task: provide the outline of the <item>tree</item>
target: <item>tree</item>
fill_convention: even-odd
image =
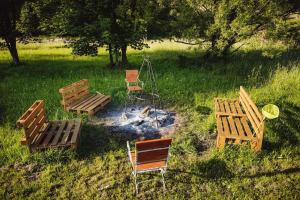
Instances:
[[[16,45],[17,37],[19,33],[18,32],[16,28],[17,21],[19,18],[21,10],[22,7],[25,2],[25,0],[1,0],[0,3],[0,37],[4,40],[5,44],[5,45],[8,49],[12,57],[14,65],[15,64],[19,64],[19,58]]]
[[[181,30],[174,33],[175,36],[184,37],[194,41],[193,44],[201,45],[205,42],[209,42],[210,46],[207,51],[207,56],[226,56],[230,51],[233,45],[246,39],[256,34],[260,31],[269,29],[274,27],[278,20],[284,20],[296,13],[299,13],[299,5],[296,0],[278,0],[274,1],[270,0],[207,0],[177,0],[175,6],[176,11],[174,15],[176,16],[175,25],[173,30]]]
[[[89,55],[96,56],[98,53],[98,47],[106,46],[109,52],[110,64],[112,67],[116,65],[126,65],[128,61],[127,58],[127,47],[130,46],[135,49],[141,49],[147,45],[143,42],[146,34],[146,23],[143,17],[143,7],[145,2],[141,0],[83,0],[81,1],[74,0],[70,1],[64,1],[56,15],[61,17],[57,22],[60,26],[59,35],[64,36],[76,36],[71,39],[71,46],[73,49],[73,54],[80,55]],[[121,56],[121,62],[119,60]]]

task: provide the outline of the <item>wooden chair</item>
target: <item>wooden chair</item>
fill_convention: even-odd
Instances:
[[[28,146],[30,152],[43,149],[55,147],[66,147],[77,148],[79,141],[81,128],[82,124],[80,119],[69,120],[57,121],[48,121],[45,109],[43,100],[36,100],[32,105],[22,116],[18,119],[17,124],[18,127],[23,127],[25,135],[25,138],[21,139],[21,144]]]
[[[125,81],[127,85],[127,90],[129,95],[130,92],[142,91],[144,86],[144,84],[143,82],[139,80],[139,71],[137,70],[126,70],[126,76]]]
[[[215,98],[215,113],[217,124],[217,130],[218,134],[217,139],[217,147],[222,149],[225,145],[225,143],[241,144],[245,144],[250,143],[251,148],[255,151],[259,151],[262,146],[264,127],[264,118],[263,116],[249,96],[243,87],[241,85],[239,99],[225,99]]]
[[[64,87],[60,89],[59,90],[59,94],[60,92],[62,96],[62,100],[61,103],[64,107],[65,110],[70,111],[75,111],[79,114],[84,112],[91,116],[101,109],[106,105],[111,102],[111,97],[99,93],[95,94],[90,93],[89,91],[88,80],[84,79]]]
[[[135,179],[136,193],[138,193],[138,184],[143,183],[137,181],[137,175],[141,173],[155,171],[160,171],[161,173],[162,178],[161,180],[163,184],[164,190],[165,188],[164,173],[166,172],[167,168],[167,164],[169,157],[169,153],[170,147],[172,140],[171,138],[168,138],[164,139],[159,139],[151,140],[136,142],[135,147],[135,151],[131,151],[130,148],[129,142],[127,141],[128,154],[130,162],[131,162],[133,169],[132,173]]]

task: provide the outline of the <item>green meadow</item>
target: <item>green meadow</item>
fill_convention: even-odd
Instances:
[[[126,89],[124,80],[125,68],[112,69],[108,67],[109,60],[105,49],[100,49],[98,57],[73,56],[68,48],[59,40],[51,41],[45,39],[40,43],[19,44],[18,49],[22,65],[12,66],[8,50],[0,50],[0,199],[102,199],[151,199],[300,199],[300,51],[288,49],[284,44],[252,38],[238,51],[233,54],[226,60],[207,60],[203,58],[204,50],[166,40],[162,42],[149,42],[150,48],[140,51],[129,49],[128,54],[129,64],[126,69],[140,68],[144,55],[148,56],[156,73],[158,88],[165,107],[176,111],[180,117],[180,125],[174,134],[168,170],[165,177],[167,190],[163,192],[162,185],[158,180],[159,174],[152,173],[139,176],[144,180],[153,179],[153,181],[141,185],[140,192],[136,197],[134,182],[131,172],[131,166],[127,156],[126,142],[128,138],[111,134],[103,127],[90,125],[88,116],[80,116],[84,122],[81,134],[81,143],[76,151],[59,149],[30,154],[27,147],[20,144],[23,132],[14,125],[23,112],[37,99],[45,100],[48,118],[52,120],[71,119],[77,115],[65,112],[60,104],[61,99],[58,89],[81,79],[88,79],[92,93],[97,91],[112,96],[113,101],[107,109],[121,107],[126,99]],[[276,104],[280,110],[279,119],[267,120],[262,151],[258,153],[252,152],[248,146],[226,146],[224,150],[215,149],[216,127],[213,101],[214,97],[236,98],[239,94],[239,88],[242,84],[260,109],[268,103]]]

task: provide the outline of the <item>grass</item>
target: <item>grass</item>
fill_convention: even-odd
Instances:
[[[228,60],[217,60],[206,62],[201,56],[203,51],[193,49],[188,46],[165,41],[161,43],[151,43],[151,48],[144,51],[129,50],[128,55],[130,64],[127,68],[134,68],[140,65],[144,54],[149,55],[156,72],[159,90],[165,105],[176,110],[182,118],[182,125],[173,136],[172,155],[166,176],[167,192],[163,193],[161,184],[157,181],[142,185],[139,199],[299,199],[300,165],[300,151],[299,147],[300,131],[300,51],[290,50],[281,44],[268,41],[261,42],[258,38],[253,38],[237,53]],[[124,69],[111,70],[107,67],[108,55],[102,48],[98,57],[78,57],[70,55],[70,49],[66,49],[60,41],[45,42],[37,44],[18,45],[19,53],[23,64],[17,67],[11,66],[8,52],[0,49],[0,69],[1,73],[0,86],[0,199],[135,199],[134,186],[125,146],[126,138],[109,134],[102,126],[83,125],[81,143],[77,151],[51,150],[30,155],[26,147],[19,144],[23,133],[15,127],[15,120],[37,99],[44,99],[46,103],[47,113],[50,120],[73,118],[72,114],[65,113],[60,104],[59,88],[72,82],[85,78],[89,79],[92,91],[100,91],[113,97],[112,106],[121,106],[127,96],[124,84]],[[215,147],[216,132],[212,101],[214,97],[237,97],[240,84],[243,85],[260,108],[267,103],[273,103],[279,106],[281,114],[278,119],[267,121],[263,149],[260,153],[256,154],[246,147],[229,146],[219,152]],[[154,173],[142,177],[142,179],[157,178]],[[88,120],[83,116],[85,122]]]

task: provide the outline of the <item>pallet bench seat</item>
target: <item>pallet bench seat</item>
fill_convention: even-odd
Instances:
[[[21,140],[21,144],[28,146],[30,152],[51,148],[64,147],[77,148],[79,142],[80,134],[82,123],[80,119],[67,120],[57,121],[48,121],[46,116],[46,112],[44,106],[44,100],[36,100],[33,104],[17,121],[17,126],[24,128],[25,137]]]
[[[111,102],[111,97],[98,93],[93,94],[89,92],[88,79],[84,79],[64,87],[60,89],[59,90],[59,94],[60,92],[62,96],[62,100],[61,103],[66,111],[73,111],[79,113],[77,114],[84,113],[89,113],[87,114],[91,116],[93,115],[109,103]]]
[[[255,151],[259,151],[262,146],[264,126],[264,120],[263,116],[249,96],[243,87],[241,85],[239,99],[227,99],[215,98],[214,100],[217,129],[218,136],[217,137],[217,147],[221,149],[225,146],[226,143],[233,144],[245,144],[250,143],[251,148]]]

